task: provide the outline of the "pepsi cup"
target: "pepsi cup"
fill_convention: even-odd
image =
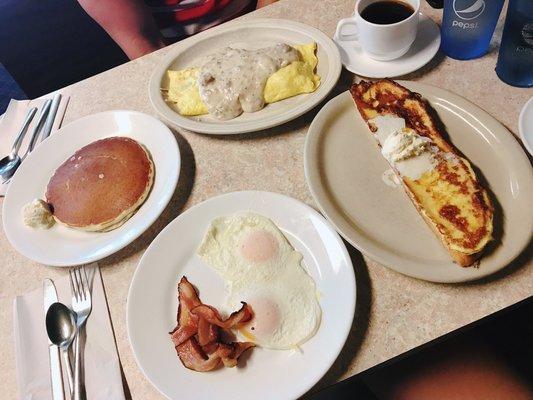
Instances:
[[[491,38],[493,34],[501,11],[505,0],[445,0],[444,4],[443,19],[441,28],[442,38],[441,48],[444,53],[455,59],[464,60],[476,58],[482,56],[488,51]]]
[[[533,0],[509,0],[508,10],[503,33],[496,70],[498,77],[503,81],[511,85],[521,87],[533,87]]]

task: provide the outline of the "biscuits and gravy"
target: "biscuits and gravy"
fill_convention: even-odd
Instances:
[[[266,104],[276,102],[294,96],[315,91],[320,83],[320,78],[315,72],[318,61],[316,54],[316,43],[290,46],[284,43],[279,43],[273,46],[255,50],[250,50],[228,47],[207,57],[200,68],[193,67],[182,70],[167,70],[168,85],[162,88],[167,103],[181,115],[189,116],[209,114],[218,119],[225,120],[235,118],[243,112],[253,112],[262,109]]]

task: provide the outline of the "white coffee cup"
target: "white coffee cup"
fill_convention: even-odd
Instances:
[[[399,22],[390,24],[376,24],[368,21],[362,18],[361,12],[369,5],[383,0],[359,0],[355,7],[354,16],[340,20],[338,23],[335,35],[336,40],[345,41],[353,41],[362,47],[369,57],[381,61],[389,61],[399,58],[407,52],[415,39],[417,32],[419,17],[420,0],[401,0],[414,8],[414,13],[407,18]],[[346,34],[343,29],[348,26],[355,27],[355,33]]]

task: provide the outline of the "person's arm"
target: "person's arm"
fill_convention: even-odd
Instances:
[[[258,0],[256,5],[256,9],[258,9],[274,3],[278,1],[279,0]]]
[[[122,49],[130,59],[134,59],[149,53],[165,46],[163,39],[149,10],[142,0],[77,0],[83,8],[111,37]]]

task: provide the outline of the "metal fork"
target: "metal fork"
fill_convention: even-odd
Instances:
[[[85,267],[82,266],[69,269],[70,284],[72,295],[72,307],[77,316],[76,321],[78,332],[76,338],[75,351],[74,393],[73,391],[74,400],[82,400],[81,375],[80,355],[81,349],[81,334],[92,308],[92,304],[90,287],[86,272]]]

